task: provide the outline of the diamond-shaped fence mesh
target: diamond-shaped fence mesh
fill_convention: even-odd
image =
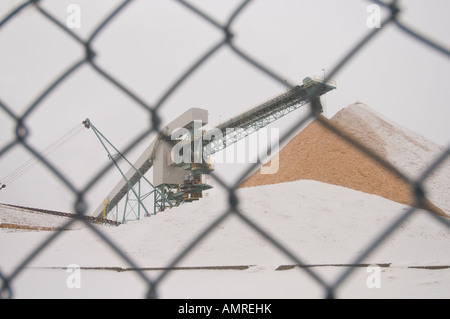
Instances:
[[[275,89],[271,94],[294,87],[296,83],[285,79],[313,70],[308,64],[321,65],[314,62],[325,57],[333,65],[321,68],[325,80],[334,79],[347,70],[362,67],[357,54],[375,49],[373,43],[393,32],[408,40],[408,50],[423,50],[444,64],[449,64],[450,52],[436,35],[427,36],[401,20],[409,2],[395,1],[356,1],[345,5],[344,10],[353,6],[361,9],[360,29],[345,39],[323,39],[324,34],[333,35],[330,31],[342,27],[345,33],[354,28],[344,12],[328,13],[342,5],[326,1],[322,4],[323,16],[310,1],[298,1],[305,12],[290,12],[289,7],[300,8],[288,2],[234,1],[211,2],[181,1],[104,1],[100,3],[34,0],[30,1],[7,1],[1,13],[0,30],[1,61],[0,106],[1,120],[0,163],[9,163],[3,174],[12,169],[11,158],[33,158],[45,173],[43,178],[27,184],[23,194],[44,187],[46,191],[43,200],[55,200],[78,215],[60,229],[68,228],[72,223],[81,221],[113,252],[133,269],[146,286],[147,297],[158,297],[167,275],[222,223],[231,216],[237,217],[252,232],[256,232],[296,265],[304,266],[303,256],[299,256],[242,212],[237,185],[260,164],[248,165],[230,180],[216,172],[211,174],[216,185],[229,193],[228,205],[209,226],[184,245],[156,277],[151,278],[99,228],[82,217],[91,213],[98,200],[97,192],[102,192],[115,182],[114,165],[106,161],[97,141],[78,140],[78,145],[65,150],[65,154],[49,159],[42,149],[45,142],[59,135],[71,125],[78,125],[54,144],[55,148],[80,134],[81,121],[88,116],[109,129],[108,134],[125,156],[132,157],[140,152],[142,144],[158,134],[165,122],[175,117],[189,107],[206,105],[219,122],[244,107],[268,96],[262,93]],[[418,178],[408,176],[387,160],[325,120],[315,108],[307,106],[308,111],[288,123],[279,141],[282,145],[303,125],[315,119],[326,129],[353,145],[410,186],[414,193],[415,205],[400,214],[375,240],[367,243],[363,254],[356,254],[350,265],[361,264],[366,256],[376,249],[420,208],[426,209],[424,202],[427,192],[423,182],[449,158],[450,147],[446,148]],[[3,297],[14,297],[16,279],[31,263],[62,235],[64,231],[55,231],[9,272],[0,270]],[[419,92],[404,92],[405,84],[376,87],[380,96],[425,94],[432,102],[434,94],[444,89],[448,79],[442,73]],[[301,267],[321,288],[327,297],[336,297],[336,291],[356,268],[348,267],[330,283],[309,267]],[[398,77],[397,69],[386,60],[373,62],[376,69],[385,67],[386,77]],[[449,228],[449,221],[428,211],[437,224]],[[429,119],[440,123],[440,114],[430,109]],[[280,15],[287,25],[273,25],[272,20],[280,21]],[[234,103],[236,108],[226,109],[228,103]],[[284,65],[297,62],[288,70]],[[316,46],[315,41],[326,43]],[[408,65],[414,69],[422,66]],[[420,61],[425,65],[431,61]]]

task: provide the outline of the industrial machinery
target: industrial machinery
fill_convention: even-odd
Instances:
[[[127,220],[127,207],[132,197],[137,201],[138,209],[143,208],[147,216],[181,204],[198,200],[203,197],[203,192],[211,188],[207,181],[207,177],[213,170],[209,161],[211,155],[231,145],[306,104],[310,103],[315,112],[323,112],[319,97],[336,88],[335,83],[316,78],[306,77],[301,84],[218,125],[206,130],[201,128],[208,123],[208,111],[200,108],[191,108],[163,128],[156,138],[137,160],[133,165],[97,130],[88,118],[83,122],[86,128],[92,128],[106,150],[109,157],[120,171],[122,178],[100,205],[94,212],[94,216],[109,218],[109,214],[116,208],[116,221],[118,217],[118,203],[125,198],[124,212],[122,222]],[[123,158],[131,167],[125,174],[115,162],[118,157]],[[149,195],[153,195],[153,211],[149,212],[142,202]],[[139,194],[142,181],[150,187],[151,191],[143,195]],[[153,184],[144,176],[153,167]],[[107,144],[114,149],[118,155],[112,155]]]

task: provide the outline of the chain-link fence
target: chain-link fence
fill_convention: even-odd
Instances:
[[[157,297],[167,275],[201,242],[232,214],[253,231],[261,235],[295,264],[303,265],[302,256],[298,256],[242,213],[236,188],[259,164],[249,165],[229,184],[218,174],[211,174],[217,186],[226,189],[229,195],[228,206],[212,223],[183,248],[156,278],[150,279],[145,272],[104,233],[81,217],[90,213],[93,208],[88,198],[91,191],[114,170],[112,163],[95,168],[95,172],[79,181],[68,173],[69,168],[62,163],[55,163],[42,156],[38,142],[33,142],[33,137],[39,134],[36,121],[45,126],[57,125],[58,112],[53,119],[38,118],[46,107],[46,101],[54,96],[63,95],[67,86],[81,84],[73,79],[79,72],[87,72],[98,81],[106,84],[115,91],[120,92],[120,100],[127,101],[127,109],[134,117],[131,121],[120,124],[111,114],[117,110],[103,107],[98,112],[117,125],[116,136],[126,136],[126,144],[120,146],[124,155],[130,154],[151,136],[159,132],[165,120],[177,116],[179,110],[171,110],[169,101],[179,94],[183,97],[182,89],[200,73],[214,82],[214,76],[207,72],[211,59],[222,54],[231,54],[242,63],[241,68],[251,69],[261,80],[263,87],[265,81],[287,88],[292,88],[295,84],[288,81],[274,69],[249,55],[237,43],[236,38],[239,34],[239,22],[248,18],[246,13],[251,11],[255,1],[227,2],[228,15],[226,19],[219,18],[193,2],[183,1],[171,1],[168,9],[161,10],[169,22],[159,30],[163,41],[172,41],[170,35],[180,33],[176,41],[182,41],[182,37],[188,37],[184,44],[202,49],[194,52],[182,47],[177,53],[190,57],[190,65],[178,64],[178,56],[168,54],[167,61],[160,60],[155,63],[167,64],[166,74],[146,74],[146,80],[156,84],[151,89],[153,97],[142,97],[140,83],[125,80],[126,68],[136,67],[130,63],[134,58],[152,59],[151,50],[138,54],[140,46],[130,47],[131,42],[145,42],[150,40],[137,34],[128,35],[130,42],[120,43],[109,49],[114,50],[120,47],[126,54],[115,64],[123,64],[125,70],[110,72],[98,59],[98,55],[108,55],[105,51],[98,52],[96,45],[102,42],[102,37],[119,37],[121,30],[114,26],[115,21],[127,16],[140,1],[119,1],[90,20],[101,19],[92,30],[83,35],[76,32],[78,20],[77,12],[84,5],[70,4],[70,10],[66,11],[71,19],[64,20],[45,5],[46,1],[33,0],[11,5],[0,22],[0,33],[14,32],[13,24],[22,23],[24,15],[31,19],[42,19],[47,22],[41,32],[49,32],[49,37],[57,33],[58,41],[63,37],[62,41],[76,57],[81,51],[81,57],[70,64],[58,55],[58,43],[53,43],[49,51],[56,53],[49,58],[57,67],[51,66],[52,75],[58,74],[55,79],[45,86],[41,84],[49,80],[43,76],[41,83],[24,84],[19,93],[31,87],[35,96],[30,104],[24,107],[8,102],[3,98],[6,92],[1,92],[0,109],[3,114],[0,160],[20,150],[22,156],[35,156],[53,178],[63,185],[73,199],[73,208],[80,220],[112,250],[132,268],[147,286],[147,297]],[[374,11],[371,21],[367,20],[364,36],[346,49],[344,56],[335,59],[335,65],[325,73],[325,79],[333,79],[350,65],[357,55],[385,32],[399,32],[415,41],[414,45],[446,59],[450,58],[450,51],[433,39],[422,35],[401,21],[403,10],[401,1],[361,1],[365,6],[374,5],[383,18]],[[350,264],[360,264],[364,257],[376,249],[420,208],[424,207],[427,190],[423,187],[424,181],[450,156],[450,146],[417,178],[413,179],[367,147],[330,124],[311,107],[309,113],[298,120],[280,137],[280,144],[286,141],[305,123],[316,118],[321,125],[368,155],[397,177],[409,184],[414,191],[415,205],[402,213],[372,242],[367,243],[364,253],[357,256]],[[14,281],[34,259],[46,250],[51,243],[58,240],[63,232],[57,230],[43,242],[7,275],[2,271],[0,275],[2,282],[2,296],[14,297]],[[356,268],[348,267],[330,285],[311,268],[304,267],[300,270],[307,272],[316,283],[323,288],[324,296],[334,297],[336,290]],[[170,10],[188,15],[195,27],[183,34],[182,30],[186,25],[178,25],[172,33],[169,26],[175,24],[170,15]],[[210,30],[206,44],[197,45],[196,28]],[[94,90],[88,98],[93,102],[83,108],[93,110],[101,103]],[[34,57],[34,52],[21,52],[13,64],[22,65],[24,56]],[[72,96],[60,98],[69,106],[63,106],[67,112],[80,106],[69,102]],[[150,22],[157,15],[162,1],[154,3],[154,10],[148,18]],[[450,222],[430,212],[437,222],[449,228]],[[331,27],[318,18],[314,28]],[[286,46],[277,48],[280,57],[290,49]],[[158,80],[165,83],[171,83],[168,88],[159,90]],[[292,41],[303,42],[300,30]],[[431,84],[426,90],[430,96],[435,92]],[[61,228],[63,229],[78,221],[74,218]],[[11,78],[18,84],[27,80]],[[18,41],[33,41],[18,37]],[[128,127],[132,132],[123,133]],[[302,50],[315,51],[309,47]],[[223,91],[218,91],[218,100]],[[249,101],[255,96],[246,96]],[[69,9],[68,4],[64,2],[64,7]],[[153,98],[155,103],[146,102]],[[440,114],[431,114],[437,118]],[[132,22],[132,15],[127,21]],[[33,128],[38,133],[32,134]],[[171,80],[166,79],[175,74]]]

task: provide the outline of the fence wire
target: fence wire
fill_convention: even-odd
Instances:
[[[15,105],[8,105],[0,99],[0,109],[15,127],[13,138],[0,149],[0,159],[17,148],[21,148],[37,158],[73,194],[74,202],[73,206],[78,218],[68,222],[60,228],[65,229],[75,222],[81,222],[95,234],[131,267],[135,268],[138,275],[147,286],[147,298],[157,298],[165,278],[187,255],[219,225],[230,216],[235,216],[254,231],[262,236],[283,254],[298,265],[304,265],[302,257],[295,254],[242,213],[236,188],[260,163],[253,164],[230,186],[216,174],[211,174],[216,182],[229,192],[228,207],[202,232],[182,249],[172,261],[155,279],[151,279],[118,247],[99,228],[95,227],[83,217],[93,207],[88,207],[86,200],[87,194],[114,168],[112,163],[107,164],[86,182],[83,187],[77,187],[64,171],[58,168],[46,159],[29,141],[31,128],[26,123],[32,113],[39,111],[45,98],[57,91],[63,83],[83,66],[88,65],[105,81],[111,84],[146,112],[151,120],[138,137],[131,139],[123,151],[124,155],[128,154],[141,142],[152,134],[160,131],[162,121],[161,112],[170,97],[210,59],[226,48],[234,52],[237,57],[266,77],[271,79],[288,88],[293,88],[294,84],[289,82],[269,66],[262,64],[244,52],[234,41],[237,31],[231,31],[235,23],[249,7],[251,0],[241,1],[225,23],[219,22],[216,18],[189,2],[180,0],[172,0],[181,8],[188,11],[214,29],[222,33],[222,39],[205,52],[161,94],[161,98],[153,105],[148,103],[123,82],[97,63],[94,44],[117,17],[127,13],[125,9],[137,1],[126,0],[121,2],[109,14],[105,15],[96,28],[85,38],[80,37],[62,21],[43,6],[44,0],[30,0],[21,3],[7,14],[0,23],[0,33],[6,25],[12,23],[27,9],[35,10],[56,28],[63,31],[70,39],[84,50],[84,56],[67,67],[60,76],[41,92],[23,112],[19,112]],[[424,202],[426,191],[423,186],[424,181],[450,156],[450,147],[446,148],[422,174],[419,178],[413,180],[367,147],[343,132],[322,118],[311,106],[309,114],[297,122],[280,139],[280,145],[285,141],[304,124],[315,118],[326,129],[354,146],[369,156],[393,174],[406,182],[414,191],[415,205],[404,212],[372,242],[367,243],[364,253],[359,255],[351,264],[358,264],[369,254],[379,247],[382,243],[419,209],[426,209]],[[448,59],[450,54],[449,50],[402,22],[401,18],[403,10],[400,5],[401,1],[394,0],[389,2],[360,0],[369,3],[376,4],[389,12],[378,28],[374,28],[361,40],[348,49],[347,54],[335,64],[334,68],[327,74],[325,81],[333,78],[351,62],[356,54],[364,48],[388,26],[393,26],[416,41],[418,46],[423,46],[432,50]],[[10,298],[14,297],[14,282],[19,274],[54,241],[61,235],[62,231],[55,231],[52,235],[29,254],[8,276],[0,272],[2,297]],[[307,267],[300,267],[324,290],[324,296],[331,298],[336,297],[336,291],[356,268],[349,267],[330,285],[318,273]],[[450,229],[450,221],[428,212],[438,222]]]

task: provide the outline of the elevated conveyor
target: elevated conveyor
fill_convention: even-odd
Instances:
[[[167,207],[197,200],[202,197],[202,191],[212,187],[202,182],[202,176],[208,175],[212,170],[209,165],[204,159],[210,155],[221,150],[304,105],[310,102],[315,112],[322,112],[320,96],[336,88],[335,82],[325,82],[320,79],[307,77],[301,84],[214,127],[205,131],[200,129],[208,122],[208,111],[197,108],[192,108],[164,127],[158,136],[142,154],[134,164],[129,163],[131,167],[126,173],[122,172],[115,162],[123,177],[116,185],[98,208],[94,212],[94,216],[105,218],[112,209],[118,205],[121,200],[131,192],[138,197],[133,187],[143,178],[152,186],[155,200],[154,212],[163,210]],[[165,139],[182,128],[189,132],[183,140],[178,142],[177,149],[180,149],[179,145],[192,146],[188,150],[194,150],[194,154],[201,153],[200,161],[180,162],[173,162],[170,157],[173,149],[173,142]],[[153,166],[153,185],[144,176],[147,172]],[[95,129],[97,135],[103,144],[100,133]],[[90,121],[86,120],[84,125],[89,128]],[[112,155],[108,153],[110,157],[114,162]],[[197,141],[201,138],[201,144]]]
[[[310,102],[315,111],[322,112],[322,106],[320,100],[320,96],[336,88],[335,82],[329,81],[325,83],[323,79],[306,77],[303,81],[303,84],[297,86],[242,113],[224,122],[205,132],[204,135],[211,136],[215,136],[216,138],[211,141],[205,140],[203,153],[212,154],[221,150],[254,132],[262,128],[291,112]],[[222,136],[217,138],[217,135]]]

